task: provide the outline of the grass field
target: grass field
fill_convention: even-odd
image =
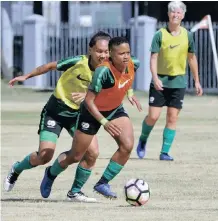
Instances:
[[[41,197],[39,189],[46,165],[25,172],[20,176],[13,191],[7,193],[1,190],[2,221],[67,221],[71,220],[84,221],[145,221],[218,221],[218,98],[214,96],[195,97],[186,95],[184,106],[178,122],[177,135],[172,148],[171,154],[175,157],[175,162],[160,162],[158,158],[162,142],[162,132],[165,122],[165,108],[149,139],[147,157],[142,160],[138,159],[134,148],[129,161],[123,170],[111,183],[114,191],[118,193],[119,198],[115,201],[111,201],[93,193],[92,187],[100,177],[111,156],[116,149],[116,145],[112,138],[102,129],[98,135],[100,147],[100,155],[92,174],[83,190],[87,195],[96,197],[99,202],[94,204],[74,203],[66,201],[66,195],[71,186],[74,177],[75,167],[69,167],[55,182],[50,198],[45,200]],[[35,92],[31,90],[18,88],[10,89],[2,82],[1,123],[1,183],[14,161],[22,160],[24,156],[38,149],[38,137],[37,133],[41,110],[51,93]],[[126,181],[131,178],[141,178],[148,182],[151,189],[151,197],[148,203],[143,207],[130,207],[125,201],[123,194],[123,187]],[[141,128],[141,122],[147,110],[147,94],[137,93],[143,106],[143,113],[139,113],[125,100],[125,106],[133,122],[135,135],[135,147],[139,136]],[[59,153],[70,148],[71,140],[67,132],[64,130],[58,142],[54,160]]]

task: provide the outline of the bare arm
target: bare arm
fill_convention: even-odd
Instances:
[[[139,111],[142,111],[142,107],[136,96],[135,97],[134,92],[132,88],[130,88],[127,92],[127,96],[130,103],[134,106],[135,103],[137,108]]]
[[[28,79],[36,76],[41,75],[47,72],[52,70],[56,70],[57,68],[57,62],[55,61],[56,62],[51,62],[38,67],[34,69],[34,70],[27,74],[22,76],[16,77],[9,81],[9,85],[12,86],[13,86],[15,82],[22,82]]]
[[[93,92],[89,90],[87,93],[85,100],[85,103],[88,110],[98,122],[99,122],[103,125],[105,130],[112,136],[119,136],[121,133],[121,127],[120,129],[119,125],[114,124],[112,121],[108,121],[100,112],[94,102],[95,98],[96,98],[96,94]]]
[[[157,90],[163,90],[163,86],[161,81],[159,79],[157,73],[157,67],[158,53],[151,53],[150,62],[150,68],[152,75],[153,80],[154,82],[154,86],[156,89]]]
[[[199,77],[198,68],[198,64],[196,56],[194,53],[188,53],[188,60],[190,67],[195,83],[196,94],[199,96],[201,96],[203,93],[202,86],[201,88]]]
[[[158,79],[157,70],[157,65],[158,53],[151,53],[150,62],[150,68],[152,75],[153,80],[156,81]]]
[[[86,106],[88,110],[99,123],[104,117],[99,111],[97,107],[94,102],[95,98],[96,98],[96,94],[93,92],[89,90],[87,93],[86,98],[85,96],[85,100]]]
[[[55,61],[56,62],[51,62],[40,66],[36,68],[32,71],[29,73],[23,76],[27,77],[25,78],[27,79],[40,75],[41,75],[47,72],[52,70],[56,70],[57,68],[57,62]]]
[[[199,83],[199,79],[198,68],[198,64],[196,56],[194,53],[188,53],[188,60],[189,64],[194,80],[194,81]]]

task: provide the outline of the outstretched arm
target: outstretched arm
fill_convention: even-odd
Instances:
[[[22,82],[28,79],[36,76],[41,75],[47,72],[52,70],[56,70],[57,68],[57,62],[55,61],[56,62],[51,62],[38,67],[34,69],[34,70],[27,74],[22,76],[16,77],[9,81],[9,85],[11,86],[15,85],[13,84],[17,82]]]

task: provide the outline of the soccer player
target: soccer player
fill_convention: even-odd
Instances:
[[[182,108],[186,85],[186,60],[188,60],[195,83],[196,92],[198,96],[201,96],[203,92],[199,81],[198,66],[197,60],[195,54],[195,50],[193,37],[191,33],[181,26],[181,22],[185,15],[186,10],[186,6],[183,2],[175,1],[168,4],[168,10],[169,22],[167,26],[160,29],[153,38],[151,48],[150,67],[152,75],[152,80],[149,91],[149,107],[148,114],[142,123],[142,129],[137,148],[137,153],[139,158],[143,158],[146,153],[146,145],[148,137],[159,117],[163,106],[167,106],[166,124],[163,133],[163,142],[159,160],[173,161],[173,157],[168,154],[172,145],[176,132],[176,125],[179,113]]]
[[[108,43],[111,37],[107,34],[103,32],[99,32],[91,38],[89,45],[89,55],[83,55],[72,57],[43,65],[35,69],[27,75],[16,77],[9,82],[9,85],[13,86],[15,82],[22,82],[28,79],[45,73],[52,70],[64,71],[57,83],[57,85],[53,93],[41,112],[41,118],[38,131],[40,143],[39,144],[39,150],[29,154],[20,162],[14,163],[4,183],[4,189],[7,191],[11,191],[14,186],[17,179],[21,173],[25,170],[31,169],[37,166],[46,164],[52,159],[58,138],[64,127],[73,138],[79,112],[80,103],[84,98],[93,75],[95,68],[107,58],[109,57]],[[81,192],[81,188],[88,179],[90,175],[99,153],[97,139],[94,135],[86,152],[78,165],[74,182],[71,189],[67,195],[68,199],[74,201],[91,202],[96,201],[96,199],[87,197]]]
[[[127,113],[122,104],[123,99],[127,91],[129,91],[129,95],[132,99],[132,103],[136,105],[139,111],[141,111],[141,106],[134,95],[132,89],[130,89],[134,79],[135,71],[139,66],[139,60],[130,57],[130,49],[128,41],[124,38],[120,37],[116,37],[109,40],[110,59],[99,65],[95,72],[84,102],[81,106],[81,113],[79,117],[78,129],[76,129],[71,150],[60,155],[51,167],[46,168],[44,177],[42,181],[40,189],[43,197],[48,197],[51,191],[52,185],[56,177],[70,165],[80,161],[90,145],[94,137],[102,125],[107,132],[117,141],[118,148],[112,157],[103,175],[99,181],[94,187],[93,189],[106,197],[113,198],[117,198],[116,194],[112,192],[108,183],[110,181],[120,172],[128,160],[132,150],[134,142],[133,127]]]

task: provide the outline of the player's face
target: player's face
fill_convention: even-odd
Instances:
[[[100,64],[106,59],[109,57],[109,53],[108,46],[109,41],[107,40],[103,40],[103,39],[101,40],[97,40],[96,44],[91,48],[89,49],[89,53],[91,57],[92,61],[92,63],[96,66],[93,68],[97,68],[95,67]]]
[[[177,8],[170,12],[168,12],[169,20],[170,23],[173,24],[177,25],[181,23],[182,19],[184,18],[184,14],[182,9],[181,8]]]
[[[128,43],[124,43],[118,46],[112,46],[112,48],[110,52],[110,54],[114,64],[120,66],[127,66],[130,59],[130,47]]]

